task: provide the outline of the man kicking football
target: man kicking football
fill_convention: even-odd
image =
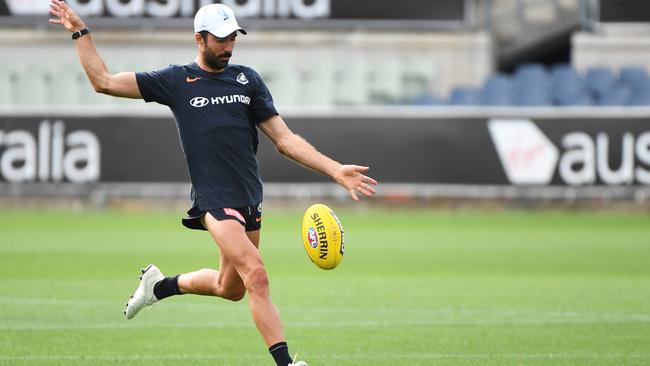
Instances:
[[[182,294],[193,294],[215,296],[234,301],[240,300],[248,293],[251,312],[256,326],[277,365],[307,366],[306,362],[291,360],[279,315],[270,297],[268,276],[258,249],[261,224],[262,185],[255,156],[258,143],[257,127],[263,131],[282,154],[305,166],[330,177],[346,189],[354,200],[358,200],[357,192],[367,196],[373,195],[376,181],[364,175],[368,167],[341,164],[321,154],[305,140],[291,131],[277,112],[265,83],[252,68],[229,64],[238,33],[247,34],[239,26],[231,9],[221,4],[203,6],[194,17],[194,39],[199,53],[193,63],[182,65],[173,65],[157,71],[135,73],[130,71],[111,75],[93,44],[90,32],[83,20],[63,1],[51,0],[50,23],[63,25],[72,35],[82,66],[95,91],[117,97],[136,98],[167,105],[175,117],[192,184],[192,206],[182,224],[189,228],[208,231],[220,249],[220,270],[204,269],[166,278],[155,265],[149,265],[143,272],[140,284],[126,306],[125,315],[130,320],[143,308],[167,297]]]

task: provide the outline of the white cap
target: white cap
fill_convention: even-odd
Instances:
[[[224,38],[236,31],[239,31],[244,34],[248,34],[245,30],[239,26],[235,17],[233,10],[227,6],[222,4],[210,4],[200,8],[196,14],[194,20],[194,29],[196,33],[207,31],[219,38]]]

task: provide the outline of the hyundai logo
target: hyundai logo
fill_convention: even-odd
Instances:
[[[209,99],[204,97],[196,97],[192,99],[191,99],[190,103],[193,107],[200,108],[206,106],[208,103],[209,105]]]

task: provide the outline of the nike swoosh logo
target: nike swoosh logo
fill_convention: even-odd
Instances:
[[[201,77],[198,77],[192,78],[188,76],[186,79],[187,84],[188,83],[192,83],[197,81],[201,79]]]
[[[256,222],[260,222],[261,220],[260,216],[259,218],[258,216],[255,220]]]

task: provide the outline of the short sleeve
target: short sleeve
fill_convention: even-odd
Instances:
[[[255,123],[258,124],[273,116],[278,114],[273,102],[271,94],[264,82],[257,72],[251,70],[254,82],[253,81],[254,90],[250,105],[250,109]]]
[[[159,70],[147,72],[140,72],[136,73],[136,79],[141,94],[146,102],[156,102],[165,105],[170,106],[173,104],[174,76],[174,66],[169,66]]]

